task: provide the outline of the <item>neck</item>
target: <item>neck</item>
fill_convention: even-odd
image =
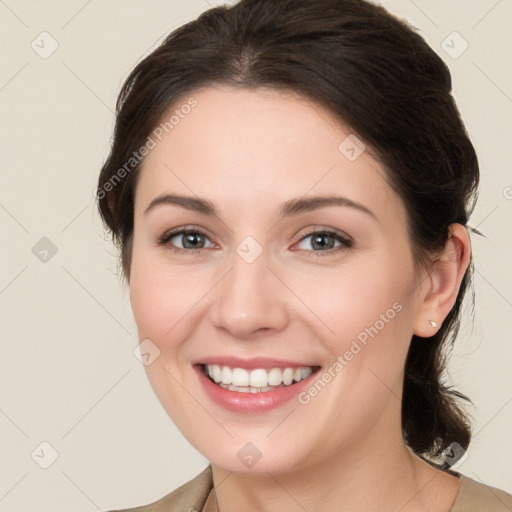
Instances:
[[[258,475],[232,473],[212,464],[216,503],[218,512],[247,512],[257,510],[264,512],[282,512],[302,510],[349,512],[364,510],[368,512],[402,512],[447,511],[455,499],[459,486],[457,478],[434,468],[414,455],[406,446],[399,430],[382,442],[383,437],[376,424],[374,431],[355,447],[346,448],[319,463],[285,473]]]

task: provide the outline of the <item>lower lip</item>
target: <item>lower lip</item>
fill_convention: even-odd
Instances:
[[[269,391],[256,393],[251,393],[232,391],[223,388],[214,383],[205,375],[202,365],[196,365],[194,368],[205,391],[211,400],[225,409],[234,412],[246,414],[257,414],[266,412],[275,409],[296,397],[304,388],[308,386],[310,381],[316,374],[318,370],[313,371],[311,375],[305,379],[295,384]]]

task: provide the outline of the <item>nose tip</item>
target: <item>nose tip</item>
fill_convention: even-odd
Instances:
[[[232,337],[241,340],[255,340],[267,336],[273,329],[269,327],[261,327],[255,326],[255,323],[249,318],[233,318],[228,322],[224,322],[216,325],[219,329],[227,333]]]
[[[219,285],[218,293],[214,302],[212,320],[216,327],[228,332],[234,337],[241,339],[255,339],[267,334],[272,331],[284,329],[288,321],[287,306],[286,302],[287,298],[283,287],[263,259],[259,259],[249,264],[241,259],[237,261]]]

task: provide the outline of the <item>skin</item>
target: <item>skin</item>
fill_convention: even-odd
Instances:
[[[160,356],[145,368],[157,397],[185,437],[211,462],[220,511],[394,511],[448,511],[457,494],[460,479],[431,467],[410,452],[402,439],[400,420],[401,388],[405,359],[412,334],[428,337],[437,331],[428,322],[433,318],[439,327],[452,307],[469,258],[470,247],[466,229],[452,224],[452,236],[429,273],[415,266],[407,229],[407,213],[401,200],[389,186],[379,163],[366,150],[352,163],[337,148],[351,132],[318,105],[292,94],[266,89],[237,89],[221,86],[195,91],[197,106],[151,150],[144,163],[136,190],[132,263],[129,277],[131,302],[141,341],[148,338],[160,349]],[[270,412],[255,414],[230,413],[209,400],[191,363],[205,356],[233,355],[243,358],[262,356],[294,360],[327,368],[350,348],[352,341],[398,302],[402,310],[306,405],[293,400]],[[284,201],[305,196],[334,194],[343,196],[368,208],[372,215],[348,206],[330,206],[279,220],[278,211]],[[215,205],[219,216],[209,216],[174,205],[160,205],[144,213],[153,199],[166,192],[204,198]],[[173,228],[194,228],[207,237],[197,242],[196,254],[172,252],[172,247],[183,248],[187,238],[177,235],[166,246],[158,245],[159,238]],[[350,236],[354,245],[337,250],[341,243],[326,238],[335,248],[317,249],[310,231],[335,230]],[[256,239],[263,253],[249,265],[235,250],[248,235]],[[236,455],[247,442],[254,443],[263,457],[249,469]],[[217,510],[213,500],[207,509]]]

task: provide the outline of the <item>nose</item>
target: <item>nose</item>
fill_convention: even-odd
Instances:
[[[285,329],[289,319],[290,292],[283,283],[276,275],[275,271],[271,270],[264,253],[252,263],[247,262],[237,254],[233,256],[231,269],[217,286],[217,293],[212,305],[212,321],[216,328],[227,332],[233,337],[239,339],[254,339],[262,335]]]

